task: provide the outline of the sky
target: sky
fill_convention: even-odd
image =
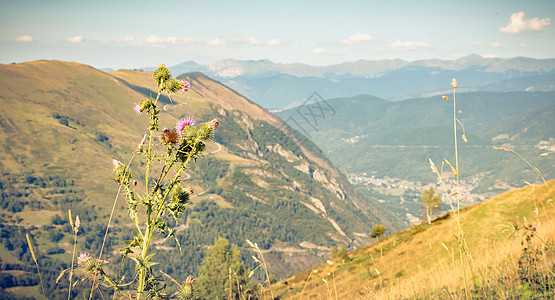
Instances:
[[[506,58],[520,56],[536,58],[555,58],[555,0],[514,0],[419,1],[375,0],[357,1],[217,1],[213,0],[189,1],[96,0],[92,1],[74,0],[64,1],[48,0],[0,0],[0,63],[21,62],[44,59],[53,59],[79,62],[98,68],[129,69],[156,66],[162,62],[170,66],[187,61],[208,64],[225,59],[255,60],[268,59],[276,63],[303,63],[313,65],[329,65],[358,60],[402,59],[409,61],[435,58],[447,60],[457,59],[471,54]]]

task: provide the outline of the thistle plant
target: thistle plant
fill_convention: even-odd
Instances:
[[[126,165],[113,159],[113,180],[120,185],[106,231],[107,235],[120,190],[124,195],[129,215],[135,227],[132,236],[132,240],[126,241],[127,246],[120,250],[123,255],[122,264],[128,257],[135,262],[136,275],[131,283],[123,284],[119,275],[111,280],[104,270],[102,256],[103,246],[97,259],[84,254],[78,257],[78,267],[94,282],[89,299],[97,287],[96,282],[111,287],[122,296],[129,299],[136,298],[166,299],[170,296],[165,290],[166,286],[161,280],[163,272],[159,273],[152,267],[158,264],[155,260],[155,253],[150,253],[149,250],[154,234],[160,234],[166,237],[174,237],[181,251],[179,242],[174,234],[174,229],[168,226],[166,216],[172,216],[176,222],[190,200],[193,189],[182,185],[181,175],[187,168],[191,160],[196,160],[205,148],[205,143],[211,139],[218,124],[216,119],[198,126],[192,118],[179,119],[174,129],[160,128],[159,121],[162,112],[158,107],[158,99],[165,92],[171,100],[171,95],[178,92],[187,92],[191,86],[189,82],[173,78],[169,69],[162,63],[152,74],[157,85],[158,91],[156,98],[146,98],[135,104],[133,108],[139,117],[149,116],[148,130]],[[130,169],[130,164],[135,157],[142,157],[145,162],[144,190],[137,184]],[[191,299],[194,279],[191,277],[186,279],[175,296],[181,299]],[[122,290],[122,286],[135,285],[134,291]],[[160,172],[154,178],[150,172],[156,168]]]

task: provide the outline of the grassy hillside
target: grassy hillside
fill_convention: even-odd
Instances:
[[[460,214],[469,255],[463,255],[465,270],[463,274],[456,238],[457,226],[454,218],[450,213],[437,218],[430,224],[424,223],[391,235],[368,246],[349,252],[348,257],[338,258],[291,277],[272,286],[274,293],[285,299],[304,299],[319,298],[348,299],[465,298],[463,275],[466,273],[468,290],[478,298],[537,297],[553,297],[555,290],[553,283],[555,278],[555,226],[554,181],[550,181],[550,190],[545,186],[530,186],[504,193],[485,202],[464,209]],[[535,285],[527,280],[542,282],[545,286]],[[530,256],[538,259],[533,263],[526,261]],[[527,243],[526,235],[531,236],[531,246]],[[535,226],[515,230],[523,225]],[[532,253],[532,248],[539,251]]]
[[[149,121],[135,114],[132,107],[143,98],[156,95],[156,87],[150,72],[120,70],[107,74],[81,64],[55,61],[39,61],[29,63],[0,66],[0,99],[3,109],[0,113],[0,171],[2,238],[4,248],[0,249],[3,282],[0,288],[9,288],[12,293],[26,294],[29,290],[20,286],[36,286],[38,280],[25,239],[25,234],[31,234],[44,268],[48,292],[55,298],[64,294],[67,283],[55,284],[56,275],[71,262],[72,243],[67,215],[68,208],[81,218],[81,231],[78,240],[78,252],[99,252],[108,217],[118,186],[110,180],[113,158],[126,162],[146,131]],[[270,265],[284,266],[273,271],[278,278],[314,265],[324,260],[333,245],[356,246],[369,243],[368,231],[373,224],[384,223],[390,228],[397,228],[388,219],[387,212],[381,213],[376,205],[359,194],[333,166],[316,146],[307,141],[301,143],[284,128],[277,117],[217,82],[199,73],[183,75],[192,82],[192,90],[184,94],[160,98],[164,115],[159,126],[170,128],[182,117],[193,117],[199,124],[218,117],[220,125],[202,157],[187,170],[187,183],[194,188],[193,204],[179,221],[179,229],[176,234],[183,249],[183,256],[179,256],[175,241],[159,238],[155,243],[157,260],[171,266],[167,273],[179,278],[198,274],[198,267],[208,246],[218,237],[225,237],[243,250],[243,258],[248,266],[255,266],[244,239],[255,241],[266,251]],[[127,208],[122,200],[118,205],[105,252],[112,263],[118,258],[117,251],[130,236]],[[131,166],[139,189],[144,182],[144,165],[136,159]],[[292,247],[298,255],[287,255]],[[22,271],[16,276],[9,272]]]

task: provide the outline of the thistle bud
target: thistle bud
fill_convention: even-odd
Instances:
[[[177,294],[179,299],[196,299],[195,294],[195,289],[194,291],[193,286],[195,279],[190,274],[185,281],[183,286],[181,286],[181,287]]]
[[[182,85],[181,81],[178,80],[173,78],[171,78],[166,82],[165,86],[165,90],[170,93],[175,93],[181,91],[182,87]]]
[[[160,64],[157,69],[155,69],[153,73],[153,77],[159,85],[160,85],[166,82],[167,80],[171,78],[171,73],[169,69],[163,64]]]

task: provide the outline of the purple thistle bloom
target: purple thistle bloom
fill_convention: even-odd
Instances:
[[[180,80],[181,84],[180,92],[183,93],[188,91],[189,90],[191,85],[190,82],[184,80]]]
[[[182,133],[185,127],[188,126],[193,126],[197,123],[192,118],[188,117],[186,118],[184,118],[178,121],[175,127],[175,129]]]
[[[78,256],[77,261],[78,265],[81,265],[86,261],[92,258],[91,257],[89,254],[85,253],[82,253]]]
[[[135,103],[133,108],[134,110],[137,114],[138,115],[140,116],[142,113],[142,111],[139,105]]]

